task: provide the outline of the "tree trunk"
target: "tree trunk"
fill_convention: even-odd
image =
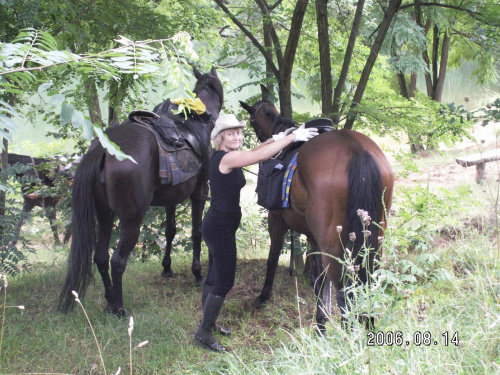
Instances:
[[[108,127],[112,126],[117,123],[119,123],[119,116],[118,109],[120,92],[119,94],[120,85],[119,81],[112,80],[109,86],[108,114]]]
[[[95,79],[87,76],[84,80],[85,97],[86,101],[89,111],[89,115],[92,123],[95,124],[103,124],[101,112],[100,107],[99,99],[95,82]]]
[[[417,74],[413,72],[412,72],[410,77],[409,92],[409,97],[411,98],[415,97],[415,93],[417,81]]]
[[[439,31],[437,25],[435,25],[433,29],[433,34],[432,55],[432,84],[433,82],[432,91],[433,93],[432,98],[434,95],[438,78],[438,61],[439,39]]]
[[[321,78],[321,89],[322,111],[323,116],[329,117],[332,116],[333,108],[333,89],[331,67],[330,45],[328,25],[328,10],[327,8],[328,0],[315,0],[317,17],[318,37]]]
[[[353,52],[361,21],[365,0],[359,0],[357,4],[356,10],[345,54],[343,64],[338,81],[335,87],[332,111],[333,115],[333,123],[338,124],[342,113],[341,108],[341,98],[347,78],[349,70]]]
[[[377,58],[389,27],[394,16],[401,4],[402,0],[390,0],[389,4],[384,13],[384,18],[379,26],[379,30],[372,46],[370,50],[370,54],[368,58],[362,73],[350,108],[348,117],[344,128],[348,129],[352,129],[356,117],[355,108],[360,104],[372,70]]]
[[[279,84],[280,86],[280,111],[281,115],[287,118],[292,118],[291,87],[291,78],[294,61],[305,13],[309,0],[297,0],[292,19],[290,30],[283,60],[283,64],[280,70]]]
[[[407,99],[409,99],[409,92],[408,87],[407,87],[405,78],[404,73],[398,71],[397,76],[400,88],[400,91],[401,95]]]
[[[449,34],[445,32],[443,39],[441,50],[441,54],[439,72],[438,78],[436,84],[435,82],[435,87],[433,99],[439,102],[441,102],[444,85],[445,78],[450,44],[450,38]]]
[[[270,17],[270,13],[269,8],[265,0],[255,0],[260,9],[262,14],[263,30],[264,47],[267,53],[266,62],[266,87],[269,93],[274,93],[274,86],[271,82],[273,77],[274,77],[272,65],[270,63],[273,59],[272,51],[273,49],[273,34],[274,26]],[[277,50],[281,51],[278,41],[278,46]]]
[[[422,18],[421,5],[416,5],[415,8],[416,21],[417,25],[424,29],[424,35],[427,36],[430,26],[430,20],[428,20],[424,26]],[[432,79],[429,72],[425,72],[424,75],[426,84],[427,94],[431,98],[433,94],[433,88]],[[422,57],[426,64],[428,70],[430,71],[430,62],[428,52],[426,48],[422,53]],[[420,4],[422,0],[415,0],[416,4]],[[412,91],[412,89],[409,90]],[[413,91],[414,94],[414,88]],[[415,84],[416,86],[416,81]]]

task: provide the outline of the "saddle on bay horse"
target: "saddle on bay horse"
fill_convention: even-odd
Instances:
[[[277,156],[260,163],[256,190],[257,196],[257,203],[264,208],[271,210],[285,208],[289,207],[288,195],[294,171],[296,167],[296,156],[304,142],[295,142],[284,148]],[[305,128],[317,128],[319,133],[331,131],[334,129],[332,120],[328,118],[316,118],[305,123]]]

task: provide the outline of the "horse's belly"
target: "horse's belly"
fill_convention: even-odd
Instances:
[[[307,235],[311,234],[309,229],[306,223],[304,215],[296,211],[292,207],[287,209],[283,209],[282,212],[283,218],[287,226],[299,233]]]
[[[192,187],[191,187],[187,180],[187,182],[175,186],[167,185],[161,185],[155,190],[151,206],[161,206],[176,205],[181,203],[185,201],[189,198],[192,193],[194,189],[194,183]]]

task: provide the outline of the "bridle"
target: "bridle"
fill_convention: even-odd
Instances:
[[[259,110],[261,110],[264,105],[269,103],[263,101],[259,103],[258,103],[255,109],[251,115],[250,122],[250,124],[254,129],[258,139],[260,142],[264,142],[270,137],[266,137],[266,136],[259,125],[257,123],[257,114]],[[277,134],[282,128],[285,123],[283,122],[282,121],[279,125],[278,122],[279,121],[275,121],[271,130],[271,134]]]

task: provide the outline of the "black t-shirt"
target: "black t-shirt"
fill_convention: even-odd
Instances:
[[[215,152],[210,161],[209,168],[209,178],[211,194],[211,209],[212,209],[218,212],[229,213],[237,213],[241,212],[239,204],[240,198],[240,191],[246,185],[246,180],[242,171],[241,168],[234,168],[229,174],[222,174],[219,169],[221,158],[228,152],[219,150]]]

